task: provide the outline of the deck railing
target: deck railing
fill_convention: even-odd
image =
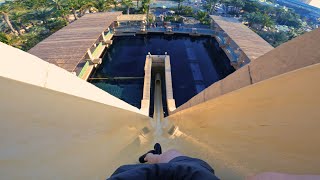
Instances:
[[[101,54],[101,52],[102,52],[104,47],[103,46],[102,42],[101,41],[98,45],[97,47],[96,45],[96,47],[92,54],[93,58],[99,58]]]
[[[214,31],[210,29],[202,28],[187,28],[183,27],[175,28],[177,27],[172,27],[170,32],[177,33],[193,34],[208,35],[214,35]],[[114,30],[115,34],[120,33],[134,33],[141,32],[140,29],[141,31],[140,27],[130,26],[119,26],[121,27],[116,27]],[[168,32],[166,27],[148,27],[145,32]]]

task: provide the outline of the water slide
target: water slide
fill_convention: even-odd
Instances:
[[[1,144],[0,153],[0,179],[98,179],[104,179],[109,176],[121,165],[138,163],[138,157],[150,149],[156,141],[162,145],[163,150],[176,149],[189,156],[203,159],[213,166],[218,177],[222,179],[242,179],[251,174],[274,171],[279,172],[298,174],[319,174],[320,160],[319,130],[320,122],[319,104],[320,100],[320,84],[315,82],[320,76],[320,64],[316,64],[272,78],[238,90],[178,112],[164,118],[161,99],[161,83],[156,77],[154,118],[150,118],[142,114],[136,109],[104,92],[96,87],[57,67],[49,65],[41,60],[24,52],[1,45],[0,54],[9,54],[8,59],[0,59],[3,64],[0,68],[0,97],[1,101],[0,116],[0,140]],[[8,66],[18,68],[15,72]],[[82,87],[77,89],[73,87]]]
[[[306,110],[312,114],[316,113],[316,108],[310,104],[300,109],[299,102],[301,99],[294,95],[299,92],[304,94],[305,89],[299,86],[299,81],[311,85],[313,82],[305,82],[306,76],[315,76],[316,70],[312,72],[312,68],[303,70],[275,79],[259,84],[199,105],[164,118],[163,115],[160,75],[157,75],[155,80],[154,115],[151,120],[154,131],[147,145],[152,146],[153,143],[158,142],[163,146],[164,150],[172,149],[176,149],[189,156],[200,158],[208,162],[215,170],[217,175],[223,179],[245,179],[245,177],[262,172],[278,172],[296,174],[317,174],[318,171],[316,167],[318,162],[313,159],[317,156],[315,150],[320,148],[312,142],[316,141],[317,128],[311,128],[317,124],[316,117],[309,117],[307,126],[302,120]],[[312,95],[305,98],[301,101],[314,101]],[[307,167],[301,166],[300,162],[314,164]],[[304,135],[293,133],[299,131],[310,132]],[[294,116],[289,115],[292,109],[297,109]],[[291,90],[289,94],[288,87],[296,87],[295,92]],[[287,104],[288,98],[295,103]],[[269,115],[270,110],[276,113],[274,115]],[[281,83],[284,79],[288,84],[284,85]],[[306,149],[299,145],[302,141]],[[273,103],[270,105],[270,98]]]
[[[161,77],[159,73],[157,73],[155,78],[154,99],[154,109],[153,120],[155,121],[156,127],[160,127],[161,125],[161,123],[164,117],[163,110],[162,96],[161,85]]]
[[[157,142],[161,144],[164,150],[172,149],[176,149],[189,156],[200,157],[204,159],[213,165],[214,165],[215,169],[219,168],[219,172],[228,172],[221,175],[228,179],[237,179],[243,177],[240,172],[236,172],[235,169],[225,166],[224,162],[218,160],[215,150],[211,149],[209,145],[186,134],[179,130],[179,128],[171,121],[167,118],[164,118],[163,109],[161,81],[161,76],[159,72],[155,77],[154,100],[154,112],[153,117],[151,120],[152,127],[150,136],[147,143],[150,146]]]

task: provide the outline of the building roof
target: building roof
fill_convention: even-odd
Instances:
[[[75,71],[76,68],[85,55],[87,51],[97,40],[103,31],[104,31],[116,20],[118,16],[122,14],[121,12],[107,12],[103,13],[99,13],[87,14],[79,19],[58,31],[47,38],[28,51],[30,53],[46,61],[56,65],[71,72]]]
[[[258,35],[247,27],[235,19],[226,17],[218,16],[211,15],[211,17],[216,24],[232,39],[247,56],[250,60],[253,60],[268,52],[273,49],[274,49],[271,45]]]

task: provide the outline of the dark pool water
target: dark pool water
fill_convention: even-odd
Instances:
[[[151,35],[143,35],[120,37],[114,37],[112,46],[105,52],[102,65],[95,71],[91,77],[95,78],[100,77],[137,77],[137,79],[124,80],[125,79],[109,80],[92,80],[91,83],[117,97],[139,108],[141,105],[143,86],[143,79],[138,79],[144,76],[144,70],[145,58],[148,53],[155,54],[164,54],[166,51],[170,56],[172,75],[172,82],[174,97],[177,106],[181,105],[198,93],[215,82],[225,77],[234,71],[225,53],[219,48],[217,43],[214,38],[208,37],[194,37],[175,35],[165,35],[153,34]]]

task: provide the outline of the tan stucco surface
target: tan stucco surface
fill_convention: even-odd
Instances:
[[[215,166],[218,174],[225,179],[230,179],[230,172],[239,178],[254,173],[270,171],[298,174],[320,174],[320,155],[319,157],[320,147],[319,139],[320,113],[319,109],[320,101],[320,96],[318,96],[320,89],[320,84],[316,82],[320,77],[320,64],[316,64],[302,69],[278,76],[256,84],[238,90],[176,113],[168,117],[177,126],[184,137],[191,139],[198,144],[196,149],[186,148],[188,145],[180,149],[185,153],[208,160],[210,164]]]
[[[320,147],[318,139],[319,135],[320,115],[319,109],[320,99],[317,94],[320,90],[320,85],[315,80],[320,78],[320,63],[254,84],[177,113],[164,119],[159,123],[142,115],[93,101],[2,77],[0,79],[1,88],[0,93],[1,104],[0,113],[1,124],[0,129],[0,169],[1,179],[102,179],[109,176],[119,165],[137,163],[137,157],[151,147],[153,143],[160,142],[164,150],[174,148],[189,156],[201,158],[208,162],[215,168],[217,175],[223,179],[242,179],[249,174],[267,171],[273,171],[299,174],[304,173],[319,174],[319,155]],[[170,130],[174,125],[176,130]]]
[[[149,118],[139,114],[81,98],[12,80],[1,77],[0,82],[1,86],[0,91],[0,97],[1,101],[0,108],[0,179],[81,179],[85,180],[90,179],[103,179],[110,175],[120,164],[131,162],[137,162],[137,157],[141,151],[145,150],[143,145],[144,141],[143,133],[142,129],[146,127],[150,129],[149,124]]]
[[[55,65],[49,63],[37,57],[2,43],[0,43],[0,56],[1,54],[0,63],[1,63],[0,70],[0,76],[31,84],[76,96],[113,106],[139,113],[142,113],[138,108],[134,107],[123,101],[111,95],[89,83],[81,79],[67,71]]]
[[[246,85],[241,81],[234,81],[240,85],[230,83],[220,84],[220,88],[230,92],[218,97],[197,105],[197,99],[188,103],[193,103],[192,107],[178,112],[163,119],[159,122],[154,121],[129,105],[102,91],[68,72],[19,50],[0,44],[1,63],[0,70],[0,125],[0,179],[103,179],[111,174],[119,165],[137,163],[137,157],[151,148],[155,142],[160,142],[164,150],[174,147],[186,155],[203,159],[215,168],[217,175],[222,179],[241,179],[253,173],[272,171],[300,174],[320,174],[320,148],[319,137],[320,113],[319,109],[320,103],[320,85],[317,81],[320,77],[320,64],[316,64],[267,79],[239,89],[239,86]],[[241,70],[241,76],[234,75],[235,78],[249,77],[250,68]],[[203,93],[199,97],[205,100],[209,94]]]
[[[271,51],[262,56],[255,61],[249,64],[253,83],[255,83],[269,78],[274,76],[310,65],[315,64],[320,62],[320,28],[319,28],[300,36],[288,42],[283,44]]]

